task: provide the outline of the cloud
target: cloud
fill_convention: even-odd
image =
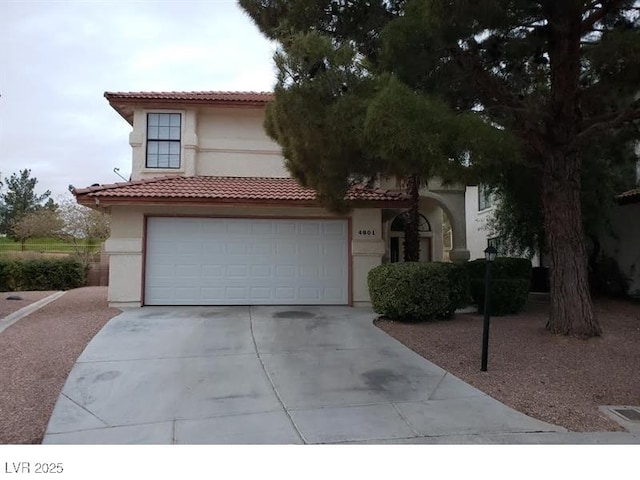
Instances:
[[[3,177],[24,168],[30,168],[39,181],[38,187],[59,194],[65,192],[70,183],[80,187],[96,183],[108,183],[121,180],[112,172],[117,166],[125,176],[130,172],[131,152],[128,143],[129,126],[108,104],[103,96],[105,91],[170,90],[271,90],[275,80],[272,63],[274,45],[262,37],[258,30],[233,1],[91,1],[44,2],[0,0],[0,171]]]

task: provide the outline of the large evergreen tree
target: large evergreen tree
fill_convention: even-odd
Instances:
[[[581,177],[581,201],[583,230],[590,246],[589,258],[590,268],[594,272],[600,251],[599,246],[599,237],[604,229],[608,228],[608,218],[610,211],[616,204],[615,197],[622,192],[637,187],[636,166],[639,159],[635,152],[637,125],[630,125],[628,129],[623,129],[613,134],[592,135],[588,140],[588,147],[584,149]],[[510,254],[532,256],[537,252],[546,255],[548,251],[545,236],[541,194],[542,188],[542,176],[538,163],[534,159],[526,164],[513,165],[503,170],[495,179],[491,189],[496,200],[496,206],[488,226],[492,236],[500,237],[501,243]]]
[[[425,102],[441,102],[455,114],[484,118],[487,128],[461,128],[464,147],[450,152],[451,163],[431,158],[424,164],[428,174],[460,179],[458,168],[442,168],[461,165],[465,149],[484,180],[492,184],[500,172],[521,162],[530,171],[539,172],[540,202],[546,243],[552,265],[550,330],[555,333],[594,336],[602,332],[592,309],[588,285],[581,211],[583,160],[589,139],[596,133],[612,134],[639,117],[640,53],[639,2],[630,0],[593,1],[589,0],[395,0],[348,1],[340,0],[239,0],[264,34],[280,43],[276,61],[280,74],[267,124],[268,132],[281,143],[292,173],[320,191],[321,195],[337,199],[355,173],[367,175],[394,169],[413,158],[384,157],[385,147],[372,150],[361,125],[381,88],[380,80],[390,75]],[[510,138],[517,138],[521,155],[496,153]],[[379,131],[378,142],[393,144],[396,139]]]

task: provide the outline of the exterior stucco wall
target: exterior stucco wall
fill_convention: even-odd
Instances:
[[[443,241],[442,214],[442,210],[434,201],[427,199],[421,199],[420,206],[420,212],[428,221],[431,227],[431,257],[432,261],[443,261],[443,256],[444,252]]]
[[[431,240],[433,261],[442,261],[444,257],[443,232],[443,214],[447,216],[452,227],[453,247],[452,260],[463,262],[467,260],[467,239],[465,197],[465,187],[461,185],[444,185],[435,177],[424,187],[420,191],[420,213],[426,217],[432,228]],[[380,187],[384,189],[397,190],[403,189],[401,183],[396,177],[382,177],[379,182]],[[389,218],[389,223],[393,219]],[[389,224],[385,230],[389,229]],[[388,231],[386,234],[388,239]]]
[[[171,206],[111,206],[111,236],[106,243],[106,250],[110,257],[109,304],[116,307],[141,307],[143,296],[144,215],[184,215],[201,216],[258,217],[337,218],[321,208],[304,208],[231,206],[218,207]],[[369,269],[380,264],[385,250],[385,244],[382,238],[381,209],[355,209],[351,215],[351,279],[352,301],[354,306],[369,305],[369,298],[366,279]]]
[[[355,209],[352,214],[352,240],[351,244],[352,264],[352,300],[354,306],[360,306],[369,305],[370,300],[367,283],[367,276],[370,269],[382,263],[382,258],[385,253],[386,246],[382,234],[382,215],[380,209]]]
[[[628,294],[636,298],[640,298],[640,204],[625,205],[613,207],[608,213],[609,225],[603,228],[603,232],[600,236],[601,247],[604,254],[616,260],[621,271],[629,280]]]
[[[198,175],[213,176],[248,177],[288,177],[290,176],[284,165],[282,157],[278,154],[261,152],[239,151],[240,150],[228,151],[217,150],[215,151],[200,151],[199,158]]]
[[[139,109],[134,112],[134,124],[129,140],[132,150],[132,179],[135,180],[166,175],[248,176],[287,177],[291,176],[285,168],[280,147],[267,136],[263,128],[264,108],[230,108],[214,107],[194,109]],[[178,169],[146,168],[146,131],[147,113],[182,113],[181,150],[181,163]]]

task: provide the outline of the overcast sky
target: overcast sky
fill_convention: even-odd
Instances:
[[[275,80],[272,58],[275,47],[264,38],[234,0],[109,1],[0,0],[0,171],[3,179],[27,167],[38,180],[37,193],[50,189],[55,197],[66,194],[68,185],[83,187],[96,183],[111,183],[122,180],[112,171],[116,166],[127,179],[131,168],[131,150],[127,140],[131,127],[109,105],[103,95],[105,91],[228,90],[271,91]]]

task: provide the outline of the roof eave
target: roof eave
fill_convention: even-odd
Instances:
[[[640,204],[640,194],[636,195],[630,195],[622,197],[618,197],[617,200],[618,205],[622,206],[627,205],[636,204]]]
[[[231,205],[242,206],[262,206],[266,207],[279,206],[324,208],[317,200],[264,199],[222,198],[163,197],[111,196],[98,196],[89,194],[76,194],[76,200],[79,204],[92,207],[96,205],[107,206],[150,205],[172,205],[176,204],[198,206],[227,206]],[[403,208],[409,206],[410,201],[403,199],[386,199],[382,200],[352,200],[348,203],[354,208]]]
[[[230,108],[265,108],[267,104],[271,100],[239,100],[217,99],[213,100],[199,99],[146,98],[142,97],[132,97],[124,96],[111,92],[105,92],[104,96],[108,101],[112,108],[122,116],[129,124],[133,125],[133,117],[134,107],[155,108],[161,109],[178,105],[203,106],[210,106]]]

